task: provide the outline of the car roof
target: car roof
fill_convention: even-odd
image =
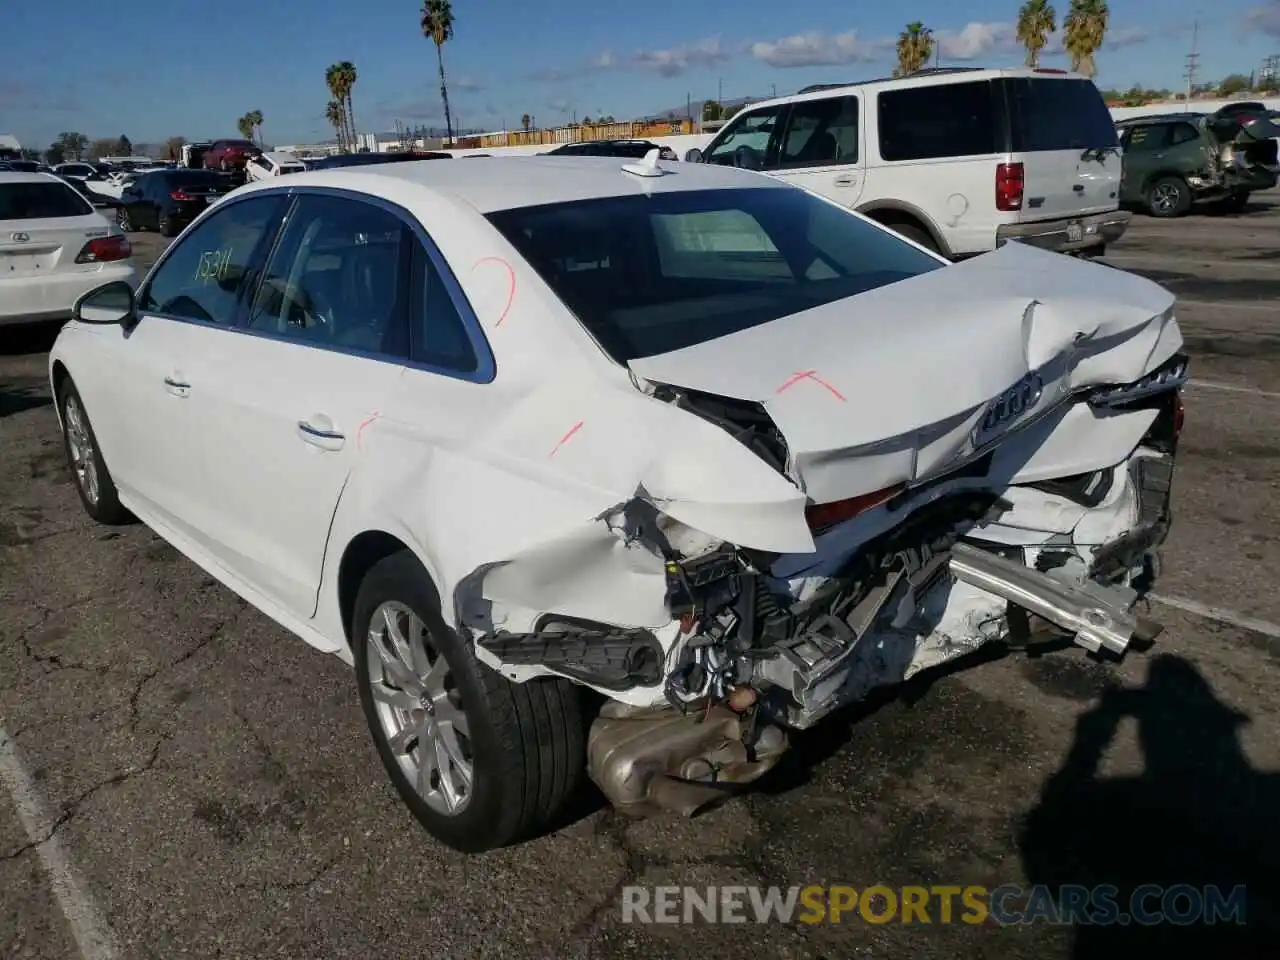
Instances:
[[[0,183],[48,183],[53,182],[64,183],[67,182],[53,173],[16,171],[0,171]]]
[[[743,104],[737,111],[780,105],[808,100],[829,98],[839,90],[896,89],[929,86],[943,86],[961,82],[973,82],[1003,78],[1030,78],[1054,80],[1088,80],[1082,74],[1063,71],[1021,67],[1010,68],[963,67],[928,68],[900,77],[882,77],[857,81],[812,84],[793,94]]]
[[[659,193],[736,188],[796,189],[780,181],[752,171],[725,166],[664,161],[661,167],[667,174],[653,178],[625,172],[623,168],[637,163],[634,159],[614,157],[552,157],[536,155],[493,157],[487,165],[439,164],[429,160],[343,168],[318,169],[292,175],[280,184],[252,184],[240,189],[239,193],[269,189],[291,190],[311,186],[352,189],[397,202],[429,199],[432,195],[460,201],[483,214],[500,210],[586,200]]]

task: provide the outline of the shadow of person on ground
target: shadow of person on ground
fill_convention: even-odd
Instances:
[[[26,387],[11,387],[0,383],[0,418],[48,405],[52,402],[48,392]]]
[[[1122,955],[1140,948],[1193,950],[1206,957],[1211,949],[1234,959],[1278,955],[1280,940],[1280,775],[1254,771],[1238,743],[1238,730],[1249,718],[1218,700],[1204,677],[1187,660],[1165,654],[1152,661],[1145,688],[1110,688],[1078,722],[1075,742],[1063,767],[1048,780],[1038,804],[1025,819],[1019,839],[1025,874],[1032,885],[1114,886],[1118,915],[1130,912],[1134,891],[1148,885],[1193,887],[1198,896],[1215,885],[1227,907],[1234,888],[1245,887],[1243,925],[1228,915],[1211,924],[1200,918],[1191,923],[1078,923],[1073,955],[1081,960]],[[1135,719],[1146,768],[1140,776],[1099,777],[1101,760],[1124,718]],[[1169,914],[1185,917],[1195,905],[1188,896],[1163,903]],[[1140,917],[1162,909],[1160,892],[1140,897]]]
[[[20,356],[33,354],[48,353],[63,325],[61,321],[15,325],[0,328],[0,356]]]

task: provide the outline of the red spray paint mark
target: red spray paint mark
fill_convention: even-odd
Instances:
[[[501,326],[506,318],[514,299],[516,283],[514,271],[510,264],[503,258],[492,256],[479,259],[473,266],[473,271],[485,263],[494,263],[502,266],[506,270],[508,282],[508,288],[506,301],[494,326]]]
[[[580,420],[563,435],[548,455],[548,459],[553,458],[561,447],[571,439],[584,425],[584,421]]]
[[[794,374],[777,389],[776,393],[780,394],[796,384],[803,380],[811,380],[824,388],[843,403],[847,400],[836,388],[816,375],[816,370],[809,370]]]
[[[360,423],[357,429],[357,443],[358,449],[363,449],[362,442],[363,431],[376,420],[380,417],[380,412],[376,411],[373,414]]]

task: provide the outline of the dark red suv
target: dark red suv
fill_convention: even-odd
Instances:
[[[243,169],[249,158],[262,155],[261,149],[251,141],[240,139],[215,140],[203,155],[203,168],[225,172]]]

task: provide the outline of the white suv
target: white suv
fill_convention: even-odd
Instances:
[[[926,247],[955,258],[987,252],[1014,238],[1058,252],[1100,253],[1127,230],[1130,215],[1118,209],[1122,164],[1114,122],[1094,83],[1081,76],[1053,70],[952,68],[922,71],[908,77],[806,88],[796,95],[755,104],[737,114],[703,150],[690,151],[685,160],[744,166],[787,180],[877,220]]]
[[[137,280],[131,245],[118,226],[97,213],[89,202],[63,181],[49,174],[0,173],[0,325],[68,319],[77,300],[85,293],[108,282],[124,280],[136,288]]]

